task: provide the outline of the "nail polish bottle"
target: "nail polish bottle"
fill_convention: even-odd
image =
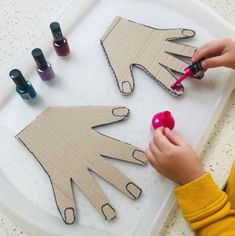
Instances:
[[[53,22],[50,24],[50,28],[54,39],[53,41],[53,45],[56,52],[58,56],[62,57],[66,57],[70,52],[70,51],[67,39],[64,37],[61,31],[60,24],[57,22]]]
[[[23,99],[29,101],[29,100],[33,100],[36,96],[37,94],[32,85],[29,81],[26,81],[22,74],[20,70],[16,69],[14,69],[10,71],[9,75],[12,80],[13,80],[16,85],[16,91],[22,98]]]
[[[37,48],[36,48],[32,50],[32,55],[36,63],[37,67],[37,71],[40,77],[43,81],[47,81],[53,79],[55,76],[53,69],[50,63],[46,61],[46,60],[41,49]]]

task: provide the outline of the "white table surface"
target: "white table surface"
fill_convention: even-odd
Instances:
[[[32,1],[26,0],[1,0],[0,7],[0,75],[6,72],[7,70],[22,53],[26,50],[28,46],[36,40],[44,31],[48,21],[52,21],[58,17],[74,0],[62,0],[58,1],[48,0],[36,0]],[[233,92],[230,97],[225,108],[208,141],[201,156],[202,161],[206,169],[211,171],[215,179],[219,186],[223,186],[227,177],[232,163],[234,159],[235,147],[235,131],[235,109],[232,108],[235,104],[235,92]],[[176,206],[169,216],[162,231],[161,235],[192,235],[183,219],[179,210]],[[211,7],[218,13],[231,23],[235,25],[235,0],[201,0]],[[7,219],[4,215],[0,214],[0,235],[5,236],[9,235],[13,236],[20,235],[27,236],[28,234],[22,230],[12,222]]]

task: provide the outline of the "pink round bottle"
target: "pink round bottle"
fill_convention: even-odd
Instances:
[[[151,123],[151,127],[150,127],[152,132],[154,132],[154,130],[160,127],[165,127],[166,129],[166,127],[172,130],[173,129],[175,125],[175,121],[170,111],[165,111],[158,113],[153,116]]]

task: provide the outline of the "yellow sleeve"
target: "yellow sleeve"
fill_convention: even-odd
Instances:
[[[182,186],[175,189],[176,198],[179,205],[183,213],[185,219],[190,223],[191,227],[196,234],[202,236],[230,236],[235,235],[235,210],[232,209],[226,193],[219,189],[213,180],[210,174],[206,173],[201,177],[192,182]]]
[[[226,188],[226,192],[228,196],[228,198],[231,204],[233,209],[235,209],[235,163],[234,163],[229,176]]]

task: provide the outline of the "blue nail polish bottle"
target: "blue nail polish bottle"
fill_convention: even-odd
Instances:
[[[22,98],[23,99],[28,101],[33,100],[36,96],[37,94],[32,85],[29,81],[26,81],[21,72],[21,71],[17,69],[14,69],[10,71],[9,75],[12,80],[13,80],[16,85],[16,91]]]

